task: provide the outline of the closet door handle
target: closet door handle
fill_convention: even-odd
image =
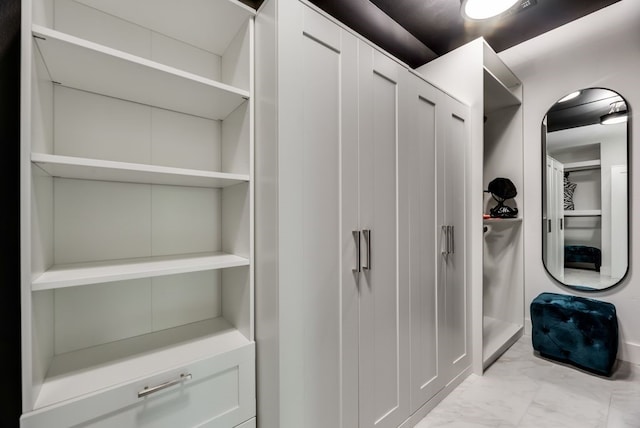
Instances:
[[[351,270],[355,272],[361,273],[361,232],[358,230],[352,231],[352,233],[356,246],[356,267]]]
[[[449,226],[443,226],[445,225],[441,226],[441,231],[443,235],[444,233],[444,250],[442,251],[442,255],[446,255],[449,254]]]
[[[192,376],[190,373],[185,374],[183,373],[177,378],[163,383],[152,387],[146,387],[142,390],[138,392],[138,398],[143,398],[149,395],[160,391],[188,380],[191,380]]]
[[[455,252],[454,230],[454,226],[449,226],[450,230],[450,234],[449,232],[450,238],[450,243],[451,241],[450,248],[450,254],[454,254]]]
[[[548,219],[548,233],[551,233],[552,231],[552,220],[550,219]]]
[[[560,230],[563,230],[564,228],[564,220],[562,217],[560,220]]]
[[[371,257],[371,230],[367,229],[362,229],[362,233],[364,237],[366,249],[366,265],[363,265],[362,268],[364,270],[371,270],[372,268]]]

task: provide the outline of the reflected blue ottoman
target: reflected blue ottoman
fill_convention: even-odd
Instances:
[[[542,356],[554,360],[567,363],[590,372],[606,376],[610,375],[617,356],[618,342],[618,326],[615,306],[609,303],[587,298],[550,293],[542,293],[533,300],[530,307],[531,312],[533,348]]]

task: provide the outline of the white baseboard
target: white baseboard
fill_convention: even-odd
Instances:
[[[400,428],[407,428],[414,427],[419,422],[445,398],[472,373],[472,368],[468,367],[444,388],[419,409],[406,421],[402,424]]]
[[[625,342],[621,344],[618,354],[618,359],[621,360],[626,361],[633,364],[640,364],[640,344],[628,342]]]

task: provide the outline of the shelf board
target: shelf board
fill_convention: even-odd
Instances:
[[[495,51],[491,47],[484,39],[483,44],[483,60],[484,68],[490,72],[494,76],[507,88],[517,88],[522,84],[515,74],[511,70],[500,58]]]
[[[519,218],[493,218],[483,219],[483,224],[490,224],[509,223],[513,224],[516,223],[520,223],[523,221],[522,217],[517,217]]]
[[[133,23],[222,56],[234,37],[246,22],[256,14],[255,10],[236,0],[215,0],[211,1],[193,0],[174,1],[170,0],[137,0],[133,2],[129,0],[75,0],[78,2]]]
[[[206,358],[211,358],[231,352],[250,352],[253,343],[222,318],[216,318],[147,334],[54,356],[35,404],[37,409],[97,391],[173,369]]]
[[[52,81],[64,86],[206,118],[219,120],[223,119],[249,98],[249,92],[206,78],[104,46],[37,25],[33,25],[32,31]]]
[[[564,216],[567,217],[582,217],[597,216],[601,216],[601,210],[595,209],[591,210],[565,210],[564,212]]]
[[[489,365],[511,346],[521,335],[524,329],[523,325],[509,322],[486,316],[483,318],[483,363],[485,368]]]
[[[484,67],[484,107],[485,115],[498,110],[508,107],[521,105],[520,99],[515,95],[503,84],[488,70]]]
[[[564,165],[564,171],[578,171],[585,170],[600,169],[601,165],[601,161],[598,159],[596,160],[582,161],[578,162],[566,163]]]
[[[110,161],[36,153],[32,153],[31,160],[51,176],[56,177],[79,179],[152,184],[215,188],[221,188],[249,181],[249,175],[223,173],[141,164]]]
[[[161,256],[73,264],[55,265],[32,281],[32,290],[37,291],[118,281],[219,269],[249,265],[249,259],[230,254],[217,252],[215,253],[202,253],[173,256]]]

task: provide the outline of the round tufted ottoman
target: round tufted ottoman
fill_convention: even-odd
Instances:
[[[617,357],[618,341],[618,326],[615,306],[609,303],[587,298],[550,293],[542,293],[533,300],[530,307],[531,312],[533,348],[544,357],[558,361],[567,363],[596,374],[609,376]]]

